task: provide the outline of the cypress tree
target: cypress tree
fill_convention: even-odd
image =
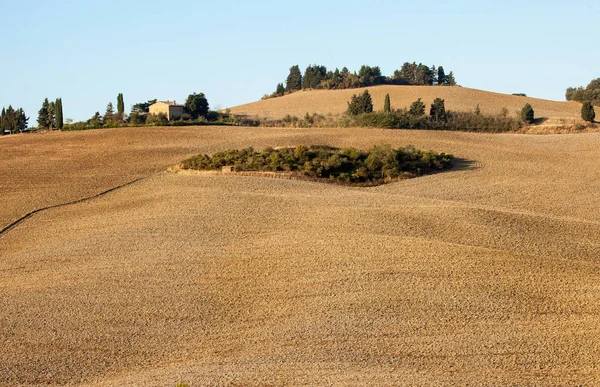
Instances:
[[[584,121],[591,122],[593,123],[595,118],[595,113],[594,108],[590,101],[584,101],[582,107],[581,112],[581,116]]]
[[[389,94],[390,93],[386,94],[384,104],[384,113],[390,113],[391,111],[390,98]]]
[[[124,113],[125,106],[124,105],[124,101],[123,94],[121,93],[119,93],[117,99],[117,111],[121,119],[123,117]]]
[[[49,107],[49,102],[47,97],[43,102],[42,106],[38,113],[38,118],[37,120],[39,128],[44,129],[50,128],[49,127],[49,119],[48,115]]]
[[[4,133],[6,123],[5,119],[6,117],[6,113],[5,108],[3,108],[0,117],[0,135],[3,131]]]
[[[57,129],[62,129],[63,127],[63,118],[62,103],[61,98],[57,98],[55,102],[54,107],[56,126]]]

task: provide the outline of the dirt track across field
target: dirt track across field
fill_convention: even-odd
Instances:
[[[143,385],[172,386],[180,382],[199,385],[447,385],[451,384],[592,385],[600,383],[600,134],[531,136],[361,129],[186,128],[137,128],[0,137],[0,228],[34,210],[89,197],[140,177],[145,179],[95,198],[38,212],[0,237],[0,385],[68,384],[131,386]],[[175,174],[161,172],[189,155],[232,148],[321,144],[364,147],[385,143],[452,153],[463,161],[452,171],[373,188],[355,188],[301,181],[240,176]]]

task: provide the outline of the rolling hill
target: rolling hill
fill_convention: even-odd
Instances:
[[[581,103],[573,102],[560,102],[527,97],[522,97],[462,87],[403,86],[384,85],[367,88],[372,96],[375,110],[382,110],[386,93],[390,94],[391,106],[396,109],[409,107],[411,103],[419,98],[428,105],[437,97],[444,99],[446,104],[446,109],[458,111],[474,111],[478,103],[482,112],[488,114],[499,114],[503,108],[507,108],[512,116],[518,114],[526,103],[530,103],[533,107],[537,117],[543,117],[555,120],[565,119],[571,122],[580,118]],[[344,90],[308,90],[296,92],[282,97],[263,100],[230,108],[232,113],[243,115],[256,116],[260,118],[279,119],[287,115],[301,117],[308,113],[318,113],[324,115],[338,115],[344,112],[352,95],[362,93],[363,89],[348,89]]]
[[[35,214],[0,236],[0,385],[174,386],[181,382],[198,385],[594,385],[600,384],[600,264],[597,256],[600,245],[600,187],[600,133],[547,136],[342,128],[201,127],[127,128],[78,132],[23,134],[0,138],[1,226],[34,209],[70,202]],[[224,175],[193,175],[166,173],[164,169],[190,155],[232,148],[321,144],[362,147],[388,143],[452,153],[464,161],[451,171],[372,188],[357,188],[300,181]],[[143,179],[100,196],[93,195],[139,178]]]

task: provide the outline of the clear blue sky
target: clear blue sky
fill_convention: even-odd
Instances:
[[[103,113],[109,100],[116,106],[117,93],[123,92],[128,113],[131,104],[155,98],[182,101],[192,92],[204,92],[212,108],[223,108],[258,100],[263,94],[272,92],[278,82],[285,81],[290,65],[299,64],[302,71],[309,63],[321,64],[331,68],[347,66],[352,72],[364,64],[379,65],[386,76],[407,61],[443,65],[446,71],[454,71],[458,83],[463,86],[506,93],[522,92],[535,97],[563,100],[566,87],[583,85],[600,76],[600,52],[597,41],[600,18],[600,2],[596,0],[564,1],[386,1],[200,1],[108,0],[102,1],[0,0],[0,37],[2,41],[0,56],[0,106],[23,107],[34,126],[43,99],[62,97],[65,118],[88,120],[96,110]]]

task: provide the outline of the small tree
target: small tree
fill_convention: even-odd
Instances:
[[[433,102],[430,109],[430,116],[432,120],[437,121],[446,121],[446,117],[445,104],[443,99],[437,98],[433,101]]]
[[[475,115],[480,116],[481,114],[481,110],[479,104],[477,104],[476,107],[475,111]]]
[[[423,116],[425,113],[425,105],[421,100],[421,98],[418,99],[411,104],[409,111],[409,115],[410,114],[417,117]]]
[[[358,95],[353,95],[350,102],[348,104],[348,113],[351,115],[357,115],[365,113],[369,113],[373,111],[372,99],[367,89],[361,95],[357,96]]]
[[[389,92],[387,95],[386,93],[384,104],[384,113],[389,113],[391,112],[391,108]]]
[[[285,88],[283,84],[284,83],[278,83],[276,89],[275,95],[278,96],[283,96],[285,93]]]
[[[581,116],[584,121],[590,122],[594,122],[595,116],[595,111],[593,105],[588,101],[584,101],[582,107],[581,112]]]
[[[51,130],[56,127],[56,116],[55,114],[56,110],[55,106],[55,102],[49,102],[48,111],[48,119],[50,131]]]
[[[528,123],[532,123],[533,122],[535,118],[534,114],[534,110],[530,104],[526,102],[526,105],[522,108],[521,113],[521,119],[524,121]]]
[[[207,117],[209,110],[209,104],[203,92],[198,94],[194,93],[189,95],[185,103],[185,107],[186,113],[190,114],[194,120],[200,117]]]

